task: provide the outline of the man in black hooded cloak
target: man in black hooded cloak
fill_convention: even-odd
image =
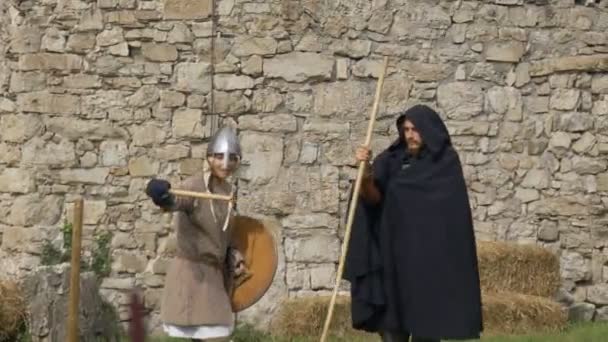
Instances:
[[[474,231],[467,190],[459,157],[452,145],[448,130],[437,112],[427,106],[417,104],[398,117],[396,123],[400,137],[376,158],[364,177],[350,237],[350,245],[346,258],[344,278],[351,283],[352,320],[354,329],[380,333],[384,341],[408,341],[411,334],[413,341],[439,341],[443,339],[478,339],[483,328],[481,298]],[[357,161],[369,161],[370,150],[362,146],[356,153]]]

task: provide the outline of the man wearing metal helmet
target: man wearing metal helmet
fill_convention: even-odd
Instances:
[[[175,257],[170,265],[167,273],[161,306],[161,318],[165,332],[170,336],[198,340],[225,338],[231,336],[234,326],[234,318],[230,298],[235,274],[242,266],[238,252],[230,246],[230,239],[233,223],[233,203],[221,200],[175,196],[170,192],[171,184],[165,180],[153,179],[147,184],[146,193],[156,205],[164,210],[174,212],[176,216],[175,227],[177,244]],[[207,155],[210,171],[188,178],[179,185],[180,190],[230,195],[234,193],[235,187],[230,179],[239,166],[241,158],[241,149],[235,130],[225,126],[213,136],[208,146]]]

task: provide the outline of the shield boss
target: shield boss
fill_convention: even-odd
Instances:
[[[278,265],[278,256],[276,242],[274,237],[269,229],[260,220],[245,216],[236,216],[232,236],[232,240],[234,247],[240,251],[243,256],[245,264],[247,268],[247,275],[246,279],[236,285],[231,298],[232,304],[233,312],[239,312],[249,307],[259,301],[272,284]]]

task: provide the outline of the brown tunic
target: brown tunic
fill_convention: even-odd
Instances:
[[[175,211],[175,224],[177,243],[176,257],[171,261],[166,277],[161,307],[161,318],[164,323],[169,324],[189,326],[212,325],[232,325],[233,315],[229,294],[231,285],[227,275],[226,258],[232,226],[232,213],[227,229],[222,231],[228,211],[228,203],[220,200],[209,200],[178,196],[171,211]],[[208,175],[188,177],[178,188],[184,190],[228,194],[232,191],[230,183],[221,184]]]

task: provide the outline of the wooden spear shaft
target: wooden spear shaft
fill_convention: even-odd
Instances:
[[[338,290],[344,270],[345,259],[348,249],[352,225],[354,220],[354,215],[357,204],[363,176],[365,169],[365,162],[360,162],[353,195],[350,206],[349,212],[340,260],[336,277],[336,281],[331,299],[322,334],[320,342],[324,342],[326,340],[332,317]],[[385,76],[388,66],[388,57],[385,57],[382,71],[379,77],[375,97],[364,146],[369,147],[375,121],[377,114]]]
[[[79,341],[79,305],[80,283],[81,238],[82,236],[83,214],[83,199],[81,197],[75,201],[74,210],[74,214],[72,232],[71,259],[70,284],[69,300],[68,327],[68,342],[75,342]]]
[[[170,190],[169,192],[177,196],[182,196],[199,198],[204,199],[214,199],[228,201],[232,201],[234,197],[227,195],[222,195],[210,193],[203,192],[199,192],[183,190]]]

